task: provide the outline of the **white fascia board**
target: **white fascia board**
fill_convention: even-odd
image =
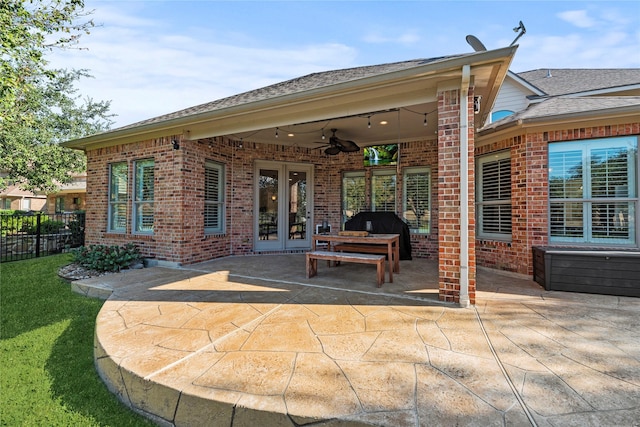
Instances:
[[[546,93],[541,90],[524,79],[515,73],[510,70],[507,75],[511,78],[518,84],[534,93],[535,94],[530,96],[546,96]]]

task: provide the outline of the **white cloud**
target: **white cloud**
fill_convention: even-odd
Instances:
[[[638,51],[639,41],[638,36],[612,30],[607,33],[587,36],[579,34],[571,34],[563,36],[545,36],[527,35],[521,39],[520,46],[511,68],[514,72],[518,72],[541,68],[636,68],[640,66],[640,55]]]
[[[359,29],[343,34],[326,33],[326,44],[313,28],[309,28],[310,37],[319,41],[308,42],[304,39],[271,38],[260,28],[233,24],[227,25],[209,25],[195,19],[170,17],[151,19],[148,1],[94,2],[98,7],[92,17],[97,24],[103,24],[81,39],[82,51],[73,50],[54,53],[51,58],[54,66],[87,69],[95,78],[82,80],[78,86],[82,94],[97,100],[113,100],[111,111],[117,115],[117,127],[314,72],[370,64],[472,51],[464,40],[464,35],[472,31],[490,49],[508,46],[516,36],[510,24],[489,22],[485,25],[454,27],[448,23],[420,29],[412,23],[404,27],[377,25],[372,19],[365,39],[351,42],[335,43],[358,33]],[[517,42],[520,46],[511,68],[515,72],[548,67],[557,68],[640,67],[640,32],[635,18],[609,5],[600,4],[589,9],[562,12],[554,18],[552,13],[532,15],[526,23],[528,32]]]
[[[388,43],[409,44],[414,44],[422,40],[417,30],[406,30],[397,34],[386,35],[381,32],[376,31],[368,33],[364,36],[362,40],[367,43],[378,44]]]
[[[596,21],[588,16],[587,10],[572,10],[558,13],[558,17],[563,20],[577,27],[582,28],[590,28],[596,26]]]
[[[165,31],[162,23],[137,18],[103,9],[96,20],[101,19],[105,25],[94,29],[91,35],[82,40],[83,51],[72,50],[57,52],[50,58],[53,66],[88,70],[94,78],[83,80],[77,85],[81,93],[96,100],[112,100],[111,112],[115,114],[117,127],[264,86],[317,71],[341,68],[352,66],[356,54],[353,48],[340,44],[303,45],[290,49],[258,48],[245,41],[242,46],[220,43],[214,31],[206,29],[193,30],[196,35]]]

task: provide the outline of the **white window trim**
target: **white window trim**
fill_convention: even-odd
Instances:
[[[141,200],[143,201],[138,200],[137,184],[137,172],[138,164],[145,162],[152,162],[154,166],[154,182],[155,180],[155,160],[152,158],[148,158],[144,159],[141,159],[134,161],[133,170],[133,183],[132,206],[132,234],[145,235],[153,235],[153,229],[148,231],[144,230],[140,231],[138,228],[137,219],[138,211],[143,204],[149,204],[154,206],[154,200]],[[155,200],[155,188],[154,190],[154,198]],[[155,211],[154,213],[154,223],[155,221]],[[155,181],[154,184],[155,187]]]
[[[226,194],[225,168],[224,164],[210,160],[205,160],[205,188],[206,186],[206,169],[208,168],[217,169],[220,177],[218,190],[218,201],[210,201],[205,198],[204,203],[206,207],[207,204],[214,205],[219,205],[220,227],[204,227],[205,234],[221,234],[225,233],[226,227],[225,192]],[[203,221],[205,220],[206,210],[203,213]]]
[[[381,176],[394,176],[394,188],[393,207],[392,212],[397,213],[397,178],[398,180],[396,169],[376,169],[372,171],[371,182],[371,201],[370,203],[371,207],[371,211],[376,211],[376,199],[375,186],[374,182],[376,177]]]
[[[488,163],[505,159],[510,159],[510,150],[499,152],[486,155],[479,156],[477,160],[476,175],[476,181],[477,185],[476,190],[476,209],[477,225],[476,234],[478,239],[486,239],[491,240],[511,242],[512,238],[512,233],[497,233],[483,232],[483,222],[482,207],[486,205],[504,205],[508,204],[513,210],[512,199],[499,201],[484,202],[482,196],[483,179],[482,178],[482,165]],[[514,174],[511,171],[511,176]]]
[[[112,183],[113,177],[113,167],[117,165],[123,165],[127,171],[127,183],[126,181],[127,197],[129,193],[128,170],[128,166],[126,162],[117,162],[109,164],[109,178],[108,183],[109,187],[108,194],[107,230],[110,233],[126,233],[126,216],[125,219],[125,225],[124,229],[112,228],[113,222],[113,206],[118,205],[124,204],[126,211],[128,200],[112,202],[111,194],[113,187]]]
[[[347,172],[343,172],[342,176],[341,195],[341,209],[342,213],[341,220],[343,226],[348,220],[346,211],[345,200],[345,189],[344,182],[345,178],[358,178],[362,179],[364,183],[363,189],[366,193],[366,176],[365,171],[349,171]],[[365,206],[366,204],[366,196],[365,198]],[[366,208],[362,210],[366,210]]]
[[[593,203],[605,203],[626,202],[634,204],[634,224],[640,224],[640,196],[639,192],[640,160],[638,153],[640,146],[639,138],[634,136],[617,137],[553,143],[549,144],[548,166],[551,158],[552,147],[561,147],[564,151],[572,149],[580,149],[583,153],[583,187],[585,191],[582,198],[577,199],[557,198],[552,198],[549,190],[549,210],[548,214],[549,232],[549,242],[559,244],[572,244],[594,246],[614,246],[637,247],[640,241],[640,227],[636,226],[632,231],[631,239],[609,239],[592,237],[591,221],[591,209]],[[620,198],[613,197],[609,198],[593,198],[591,192],[591,165],[587,158],[589,150],[595,147],[605,147],[607,143],[622,143],[626,140],[631,144],[635,144],[636,154],[635,163],[631,163],[631,158],[629,165],[634,167],[635,179],[629,179],[629,192],[635,196]],[[583,237],[564,237],[551,235],[551,203],[566,203],[574,202],[583,204]]]
[[[431,233],[431,216],[432,196],[431,192],[432,190],[431,167],[408,167],[403,169],[403,191],[402,195],[403,217],[408,210],[407,203],[407,176],[412,175],[427,175],[429,178],[427,192],[427,209],[429,213],[428,224],[425,231],[421,232],[420,229],[409,227],[411,233],[418,234],[427,235]],[[404,222],[407,222],[406,217]]]

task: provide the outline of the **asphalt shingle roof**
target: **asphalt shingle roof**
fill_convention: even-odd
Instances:
[[[539,103],[532,104],[526,109],[485,126],[482,131],[499,128],[499,127],[522,120],[542,119],[557,116],[586,113],[591,112],[595,114],[608,110],[627,107],[635,107],[640,108],[640,96],[612,97],[564,97],[560,96],[551,98]]]
[[[544,92],[550,96],[573,94],[590,91],[640,84],[640,69],[551,69],[545,68],[519,73],[517,75]]]
[[[293,94],[374,76],[408,69],[464,55],[451,55],[426,59],[418,59],[377,65],[356,67],[352,68],[314,73],[246,92],[188,108],[128,125],[117,130],[132,128],[190,116],[245,104]]]

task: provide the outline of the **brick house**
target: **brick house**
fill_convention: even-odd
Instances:
[[[45,195],[23,190],[18,185],[9,185],[0,191],[0,209],[5,210],[41,211],[46,208],[47,199]]]
[[[494,50],[317,73],[157,117],[93,136],[67,142],[66,146],[87,152],[87,244],[137,244],[145,256],[167,263],[190,264],[230,255],[301,252],[310,249],[310,238],[316,227],[326,222],[335,230],[357,211],[394,211],[409,224],[413,257],[438,259],[440,300],[474,305],[476,265],[498,268],[526,275],[533,275],[532,246],[548,244],[557,237],[556,229],[570,230],[568,243],[594,245],[592,240],[578,241],[575,221],[563,225],[550,200],[548,161],[564,154],[548,156],[550,143],[602,139],[604,145],[621,141],[628,149],[628,194],[619,203],[626,203],[627,235],[618,230],[615,244],[638,248],[638,231],[630,225],[638,221],[637,140],[640,133],[640,97],[618,96],[586,103],[581,97],[558,97],[508,71],[516,46]],[[341,150],[343,141],[354,141],[361,149],[357,151]],[[569,198],[557,202],[590,205],[592,200]],[[500,120],[491,120],[494,113],[508,114]],[[388,151],[389,162],[381,161]]]
[[[637,255],[640,230],[634,225],[638,223],[638,136],[640,132],[640,69],[540,69],[517,74],[509,72],[492,113],[497,120],[484,125],[476,134],[476,157],[479,167],[490,167],[501,161],[505,163],[500,166],[510,177],[510,201],[505,203],[511,214],[504,229],[491,225],[492,229],[485,230],[479,225],[476,246],[477,264],[529,275],[535,274],[531,249],[538,246],[587,251],[624,251]],[[601,277],[593,286],[580,288],[584,291],[638,296],[638,290],[609,292],[598,288],[607,280],[600,270],[594,275]],[[626,277],[639,288],[636,269],[610,280],[619,283]],[[606,266],[595,258],[593,269],[599,270],[621,266]],[[584,280],[575,270],[582,267],[571,266],[570,274]],[[640,265],[637,258],[628,262]]]
[[[84,210],[86,206],[86,174],[79,174],[74,176],[72,181],[69,183],[61,185],[57,192],[47,194],[47,212],[51,214],[69,212],[74,212]]]

